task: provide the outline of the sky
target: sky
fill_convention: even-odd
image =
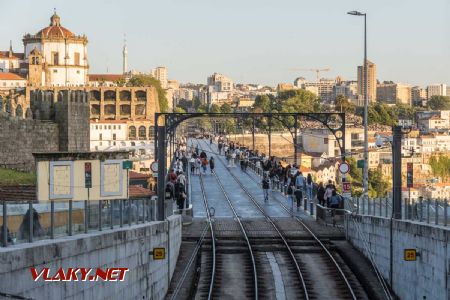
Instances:
[[[287,0],[141,0],[30,0],[12,1],[0,0],[2,15],[0,22],[0,49],[7,50],[11,39],[14,50],[23,52],[22,36],[26,33],[36,33],[47,25],[55,7],[61,19],[61,24],[76,34],[86,34],[89,40],[88,53],[91,73],[120,73],[122,69],[122,52],[124,33],[127,37],[130,69],[148,72],[156,66],[167,66],[170,78],[183,82],[206,83],[207,76],[215,72],[225,74],[238,83],[259,83],[273,86],[280,82],[292,82],[299,75],[315,81],[315,72],[291,70],[297,68],[330,68],[330,72],[324,72],[321,77],[333,78],[339,75],[348,80],[356,80],[356,69],[363,61],[363,18],[347,15],[347,11],[358,10],[367,13],[368,47],[368,59],[377,64],[377,76],[380,81],[388,80],[422,86],[437,83],[450,84],[450,1],[446,0]]]

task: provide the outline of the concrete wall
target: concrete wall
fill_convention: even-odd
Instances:
[[[163,299],[168,288],[169,281],[174,271],[181,242],[181,216],[170,216],[167,222],[156,222],[100,232],[85,234],[53,240],[40,241],[32,244],[17,245],[6,248],[0,248],[0,292],[40,299]],[[29,268],[33,266],[39,268],[48,267],[55,272],[60,267],[66,268],[73,267],[103,268],[110,267],[122,267],[130,269],[123,282],[105,282],[101,281],[93,282],[45,282],[41,279],[34,283]],[[154,261],[149,253],[155,247],[166,247],[166,259]]]
[[[31,152],[55,152],[59,150],[59,134],[58,125],[55,123],[9,116],[9,115],[0,111],[0,164],[7,164],[14,168],[15,164],[19,169],[30,170],[34,167],[34,158]]]
[[[402,299],[448,299],[450,286],[447,284],[449,268],[450,248],[449,250],[450,231],[446,228],[408,221],[394,220],[392,224],[393,233],[392,237],[393,243],[393,266],[392,287],[395,293]],[[368,255],[363,241],[367,240],[367,245],[379,269],[389,284],[390,277],[390,219],[379,217],[346,215],[346,230],[349,241],[367,257]],[[416,261],[404,261],[404,249],[415,248],[420,255]]]

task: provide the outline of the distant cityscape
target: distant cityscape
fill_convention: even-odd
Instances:
[[[94,74],[90,72],[86,36],[77,35],[63,26],[61,19],[55,12],[50,19],[50,24],[34,34],[23,35],[24,52],[17,52],[11,48],[0,52],[0,111],[12,117],[41,121],[52,120],[59,124],[58,111],[52,110],[53,104],[64,98],[79,97],[88,101],[88,116],[90,132],[88,147],[76,148],[77,143],[73,149],[98,151],[123,149],[132,151],[134,160],[133,170],[149,174],[149,165],[153,161],[154,113],[164,110],[162,100],[167,101],[167,111],[195,112],[197,108],[194,102],[207,108],[227,104],[236,112],[252,112],[255,106],[255,100],[266,95],[275,98],[285,91],[304,91],[313,94],[327,110],[345,111],[349,114],[347,135],[348,145],[347,149],[357,157],[361,155],[363,140],[362,118],[356,113],[364,104],[364,66],[355,66],[356,80],[347,80],[339,76],[331,79],[320,76],[331,69],[296,69],[301,74],[316,72],[316,80],[311,81],[302,76],[294,78],[292,82],[284,82],[274,86],[267,86],[256,83],[237,83],[226,75],[214,72],[206,78],[204,83],[181,83],[169,77],[169,70],[164,66],[159,66],[149,71],[128,70],[128,49],[125,39],[122,51],[123,71],[119,74]],[[416,176],[412,197],[450,197],[450,185],[449,174],[436,171],[439,158],[450,156],[450,106],[432,110],[430,101],[438,99],[449,105],[450,87],[443,83],[432,84],[423,87],[377,79],[377,63],[368,60],[368,99],[371,105],[382,104],[387,108],[402,105],[413,109],[414,118],[399,121],[414,124],[414,129],[403,141],[404,162],[413,162]],[[331,134],[320,129],[311,128],[298,142],[302,147],[302,167],[319,177],[337,179],[336,163],[323,164],[338,155],[339,149],[333,142],[334,138]],[[369,168],[380,170],[385,177],[390,177],[392,173],[391,153],[389,149],[378,149],[375,143],[377,136],[389,133],[390,127],[381,122],[372,122],[369,133],[370,158]],[[347,111],[337,104],[338,99],[344,99],[356,109]],[[156,79],[156,84],[137,84],[139,77]],[[8,156],[4,155],[3,160],[7,163],[20,163]],[[76,137],[77,133],[66,132],[68,136]]]

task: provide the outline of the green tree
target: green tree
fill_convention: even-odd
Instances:
[[[376,168],[378,169],[373,170],[369,170],[369,196],[374,198],[378,198],[385,197],[390,187],[390,182],[385,179],[382,174],[381,167]]]
[[[335,104],[335,110],[342,112],[349,113],[355,113],[356,109],[355,105],[350,102],[344,95],[339,95],[336,97]]]
[[[271,100],[268,95],[258,95],[255,99],[255,101],[253,105],[253,112],[257,113],[268,112],[270,111],[271,107]]]
[[[186,113],[186,111],[181,107],[178,106],[174,108],[173,111],[175,113]]]
[[[199,97],[195,96],[194,97],[192,101],[192,104],[195,110],[197,110],[200,106],[201,105],[201,101],[200,101]]]
[[[231,113],[233,110],[231,106],[227,103],[225,103],[220,107],[220,111],[223,113]]]
[[[216,104],[212,104],[210,108],[209,107],[209,112],[214,113],[220,113],[221,111],[220,107]]]
[[[135,75],[128,81],[127,86],[150,87],[150,86],[155,87],[156,91],[157,91],[159,104],[161,113],[162,112],[167,112],[168,110],[168,101],[166,97],[166,93],[165,89],[162,88],[160,81],[149,75],[146,75],[142,74],[140,75]]]
[[[427,104],[429,109],[436,110],[450,110],[450,96],[432,96],[430,100],[429,100]]]

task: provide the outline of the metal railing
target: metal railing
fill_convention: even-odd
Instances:
[[[0,208],[0,246],[6,247],[10,245],[22,243],[31,243],[36,240],[55,239],[64,236],[70,236],[97,231],[120,228],[148,222],[156,221],[157,205],[157,197],[139,199],[125,199],[90,201],[82,201],[62,200],[37,203],[32,201],[24,202],[14,202],[2,201]]]
[[[420,197],[417,199],[403,199],[402,208],[402,219],[416,221],[434,225],[447,226],[449,222],[449,210],[448,199],[427,199]],[[374,198],[364,199],[363,197],[359,198],[355,198],[347,200],[347,204],[346,209],[357,214],[384,217],[390,218],[392,214],[392,198]]]

